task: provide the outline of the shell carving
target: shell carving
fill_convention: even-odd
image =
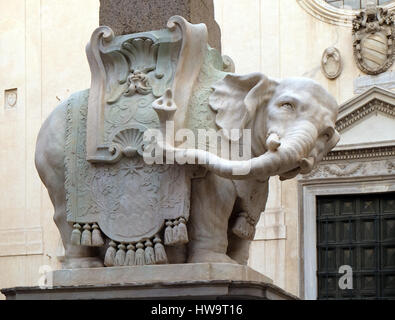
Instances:
[[[135,157],[138,153],[141,157],[143,154],[143,141],[144,131],[137,128],[130,128],[121,131],[114,136],[113,143],[118,145],[121,149],[124,156],[130,158]]]
[[[152,40],[147,38],[148,39],[140,38],[136,38],[124,43],[122,52],[127,56],[130,62],[130,72],[140,72],[147,73],[155,69],[158,51],[158,44],[154,44]]]

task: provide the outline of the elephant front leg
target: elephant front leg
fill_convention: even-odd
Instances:
[[[264,211],[266,205],[268,194],[268,181],[261,181],[252,180],[248,181],[234,181],[237,192],[237,200],[235,206],[234,214],[230,221],[228,255],[239,263],[246,265],[249,257],[249,249],[251,241],[254,238],[256,225],[260,217],[262,211]]]
[[[228,221],[231,214],[236,197],[236,191],[231,180],[224,179],[208,172],[205,178],[192,180],[191,216],[188,225],[190,240],[188,248],[188,263],[216,262],[237,263],[226,254],[228,247]]]

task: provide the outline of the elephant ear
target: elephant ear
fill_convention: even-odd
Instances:
[[[246,75],[227,74],[224,78],[213,85],[214,92],[210,95],[209,102],[211,107],[216,113],[216,123],[221,129],[225,129],[224,134],[229,139],[230,129],[243,129],[249,120],[254,118],[256,111],[259,107],[265,107],[270,100],[278,83],[271,79],[260,73],[254,73]]]

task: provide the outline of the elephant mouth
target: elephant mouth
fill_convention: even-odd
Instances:
[[[295,167],[292,169],[280,174],[280,179],[281,181],[293,178],[300,173],[305,174],[309,172],[313,169],[316,159],[311,156],[307,158],[303,158],[300,162],[299,160],[299,165]]]

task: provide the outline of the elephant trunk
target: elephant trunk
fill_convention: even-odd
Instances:
[[[313,168],[315,159],[307,158],[314,146],[317,136],[317,131],[314,125],[307,122],[303,122],[297,127],[288,130],[287,134],[281,139],[281,143],[278,147],[276,151],[269,151],[257,157],[248,160],[236,161],[221,158],[216,155],[204,150],[196,149],[185,149],[171,148],[175,153],[176,158],[180,157],[188,159],[188,163],[196,162],[216,174],[225,178],[234,179],[243,179],[256,178],[263,179],[272,176],[296,170],[302,173],[308,172]]]

